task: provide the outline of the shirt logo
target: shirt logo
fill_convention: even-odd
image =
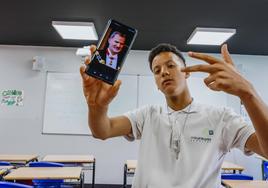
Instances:
[[[212,137],[214,134],[214,130],[208,128],[204,128],[202,131],[202,136],[205,137]]]
[[[191,136],[191,142],[202,143],[210,143],[211,142],[211,138],[207,138],[201,137]]]
[[[205,127],[202,131],[201,136],[191,136],[191,142],[202,143],[210,143],[212,140],[213,135],[214,137],[214,130],[206,128]]]
[[[209,130],[209,135],[213,135],[214,133],[214,131],[213,130]]]

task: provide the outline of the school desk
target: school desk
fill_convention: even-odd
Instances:
[[[137,160],[127,160],[125,164],[124,165],[124,172],[123,183],[123,187],[126,188],[127,186],[127,178],[128,176],[132,176],[134,175],[137,164]],[[236,171],[239,171],[240,174],[244,169],[244,167],[240,166],[230,162],[224,161],[221,167],[222,170],[225,171],[230,170],[234,172],[232,173],[236,173]]]
[[[42,160],[42,161],[53,162],[64,163],[66,167],[67,166],[79,166],[83,167],[84,170],[92,170],[92,187],[94,187],[95,181],[95,165],[96,161],[94,156],[92,155],[46,155]]]
[[[22,155],[18,154],[20,155],[14,154],[0,154],[0,161],[6,161],[11,163],[15,165],[24,165],[30,162],[34,161],[38,161],[38,155]]]
[[[224,161],[221,167],[222,170],[225,171],[233,171],[233,173],[236,173],[236,171],[239,171],[240,175],[244,169],[245,168],[241,166],[230,162]]]
[[[4,177],[4,180],[12,181],[21,180],[31,180],[36,179],[43,180],[52,179],[50,180],[57,179],[61,179],[65,180],[68,184],[70,183],[74,184],[74,180],[80,182],[80,187],[84,187],[84,174],[81,167],[30,167],[22,167],[16,169],[12,171]],[[68,182],[66,181],[69,180]]]
[[[223,180],[222,182],[225,187],[230,188],[268,188],[268,181],[255,180],[249,181],[251,180]]]

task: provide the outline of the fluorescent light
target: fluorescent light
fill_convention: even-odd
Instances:
[[[85,46],[82,48],[78,48],[76,52],[76,55],[79,56],[86,57],[84,56],[89,56],[91,54],[90,50],[90,46]]]
[[[236,29],[218,28],[203,28],[197,27],[193,32],[187,41],[187,44],[191,44],[208,45],[220,45],[224,43],[226,41],[232,36],[236,33]]]
[[[98,36],[95,29],[94,24],[95,23],[89,22],[70,22],[56,21],[52,21],[52,25],[61,36],[64,39],[86,40],[98,40]]]

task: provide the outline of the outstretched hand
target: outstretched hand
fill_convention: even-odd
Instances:
[[[85,73],[86,66],[82,65],[80,68],[80,73],[82,78],[83,90],[85,98],[89,107],[102,107],[106,108],[117,94],[121,84],[121,80],[117,80],[114,85],[110,85],[102,81],[90,76]],[[92,45],[90,48],[91,53],[89,54],[93,54],[96,50],[96,46]],[[86,57],[85,62],[87,66],[90,62],[91,57],[89,56],[90,57]]]
[[[212,90],[217,91],[223,91],[227,93],[241,97],[250,91],[252,87],[250,83],[241,75],[235,67],[231,57],[228,51],[226,43],[221,48],[222,60],[209,55],[201,53],[191,52],[188,53],[189,56],[206,62],[209,64],[202,64],[186,67],[182,69],[182,72],[204,72],[210,75],[204,79],[204,83]]]

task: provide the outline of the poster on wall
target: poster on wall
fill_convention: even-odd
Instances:
[[[1,93],[1,97],[0,95],[1,99],[0,99],[1,101],[1,105],[4,106],[23,106],[24,91],[20,90],[13,89],[10,89],[6,90],[2,90]]]

